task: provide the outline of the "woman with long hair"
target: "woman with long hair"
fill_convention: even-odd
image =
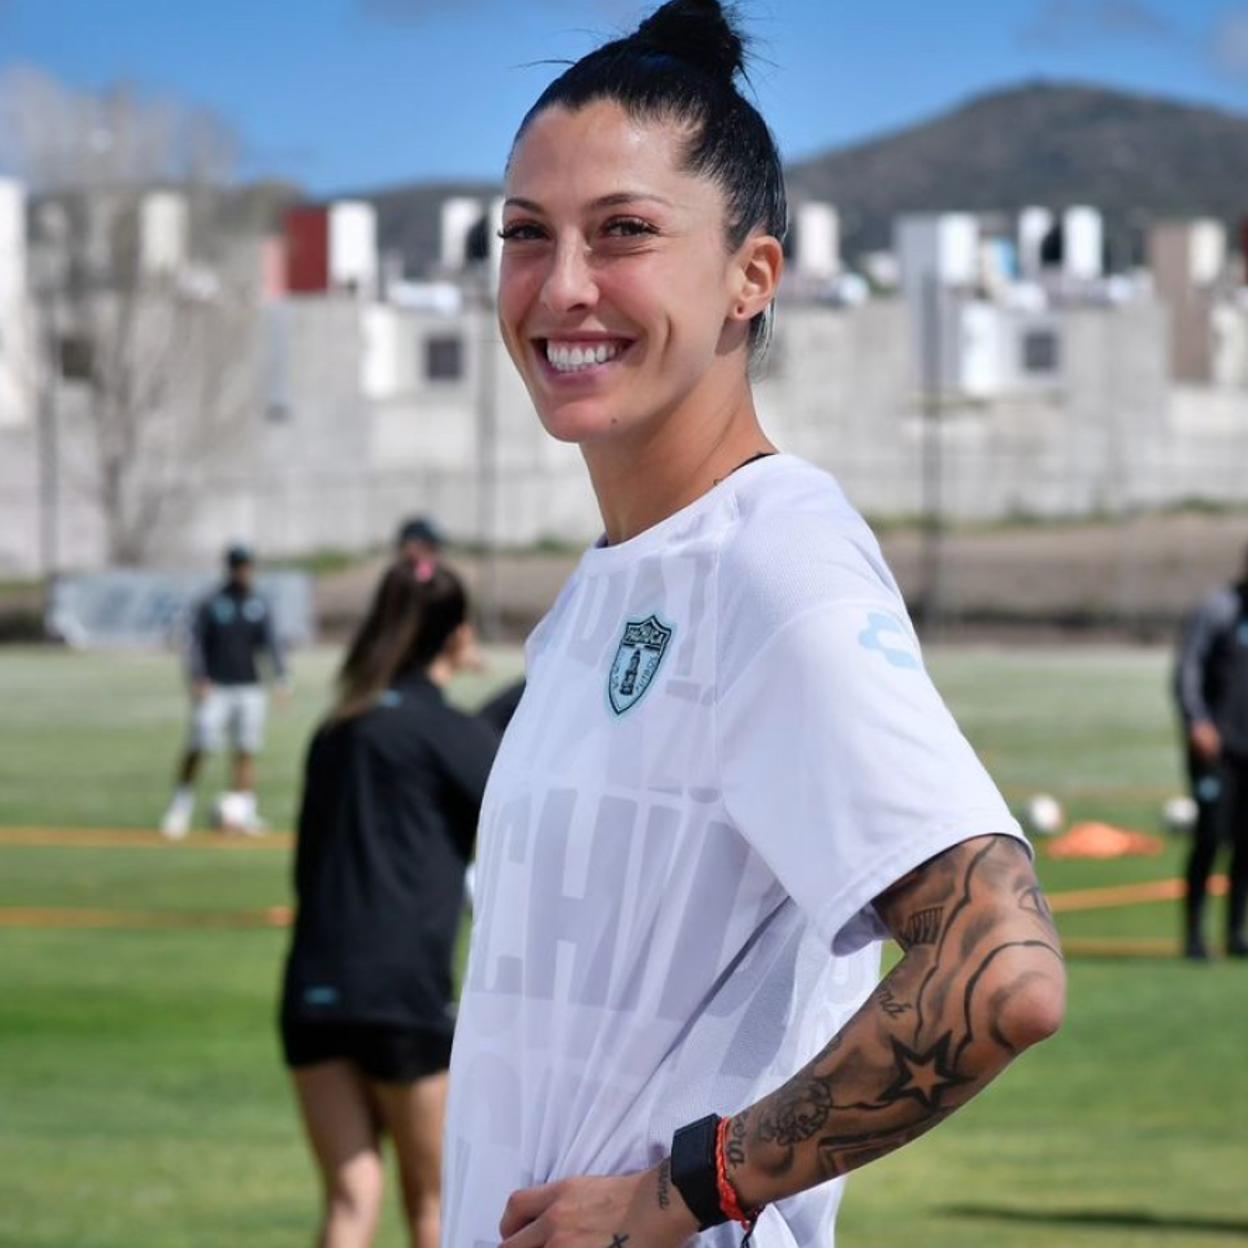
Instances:
[[[527,688],[502,745],[481,817],[477,914],[452,1063],[444,1196],[444,1248],[672,1248],[690,1241],[726,1247],[740,1222],[758,1248],[831,1245],[842,1175],[931,1129],[1060,1022],[1064,984],[1058,943],[1017,823],[928,680],[903,601],[872,534],[827,473],[774,448],[757,419],[749,367],[764,346],[782,269],[786,211],[780,160],[765,121],[738,89],[744,40],[716,0],[671,0],[627,36],[596,49],[556,78],[523,119],[507,165],[499,317],[503,338],[547,432],[581,447],[605,527],[527,646]],[[892,935],[905,955],[878,986],[881,939]]]
[[[381,1136],[389,1133],[395,1146],[412,1248],[434,1248],[439,1239],[440,1147],[453,1023],[452,961],[481,799],[497,743],[486,725],[446,704],[442,690],[475,656],[465,588],[450,569],[428,557],[396,562],[384,575],[340,669],[336,705],[315,735],[308,752],[295,862],[296,917],[280,1007],[283,1046],[325,1195],[318,1248],[362,1248],[371,1243],[380,1213],[382,1189]]]

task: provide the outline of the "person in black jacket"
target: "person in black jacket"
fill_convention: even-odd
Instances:
[[[1175,693],[1183,726],[1189,777],[1198,812],[1187,869],[1184,953],[1199,961],[1209,957],[1204,935],[1204,912],[1208,881],[1221,842],[1232,844],[1227,950],[1230,956],[1248,957],[1248,652],[1248,552],[1241,581],[1223,587],[1204,600],[1190,615],[1183,630],[1175,673]]]
[[[456,672],[476,661],[466,595],[459,578],[436,560],[399,560],[387,571],[342,666],[336,707],[316,733],[308,751],[295,861],[296,920],[286,966],[281,1011],[282,1038],[310,1145],[322,1174],[325,1203],[319,1248],[354,1248],[371,1243],[379,1217],[383,1168],[378,1147],[383,1131],[394,1139],[413,1248],[436,1248],[439,1235],[440,1149],[453,1021],[453,956],[464,903],[464,873],[473,851],[479,809],[498,740],[488,725],[447,705],[442,691]]]
[[[265,830],[256,805],[256,759],[263,746],[267,701],[261,670],[266,665],[282,700],[289,693],[289,677],[270,602],[255,587],[255,559],[249,548],[237,544],[225,551],[226,580],[196,606],[188,630],[186,662],[192,709],[189,739],[179,764],[176,792],[162,820],[161,831],[170,839],[182,839],[189,832],[195,804],[195,785],[204,755],[219,750],[227,738],[232,749],[232,790],[221,800],[221,830],[255,834]]]

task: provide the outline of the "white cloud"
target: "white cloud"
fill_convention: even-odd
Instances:
[[[1020,33],[1021,42],[1031,45],[1067,47],[1118,39],[1150,39],[1168,37],[1172,32],[1171,21],[1143,0],[1043,0],[1032,19]]]

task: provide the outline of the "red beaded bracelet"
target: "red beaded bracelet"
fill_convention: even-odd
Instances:
[[[747,1232],[743,1245],[748,1244],[758,1218],[762,1211],[761,1207],[745,1212],[741,1207],[738,1196],[727,1175],[726,1160],[726,1138],[731,1121],[731,1117],[724,1117],[719,1121],[716,1143],[716,1164],[717,1186],[721,1210],[728,1219],[735,1221],[745,1227]]]

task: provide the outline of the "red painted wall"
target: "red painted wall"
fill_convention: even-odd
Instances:
[[[290,293],[317,293],[327,291],[329,283],[329,224],[328,211],[321,207],[295,207],[286,213],[286,287]]]

